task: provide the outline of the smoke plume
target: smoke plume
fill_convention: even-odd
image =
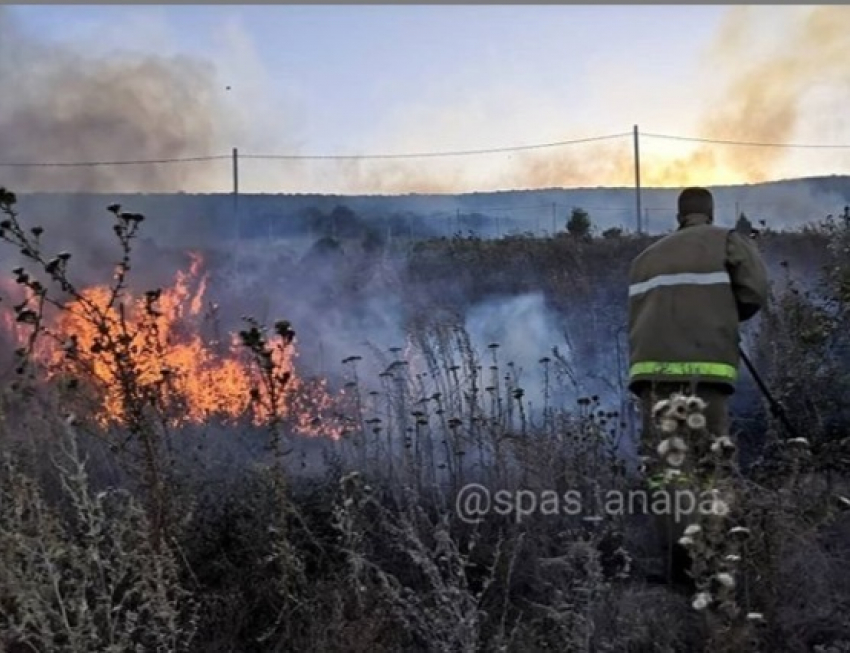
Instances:
[[[824,143],[847,142],[847,123],[829,128],[831,115],[842,116],[850,97],[850,8],[843,6],[824,6],[807,8],[779,24],[764,43],[765,21],[769,17],[764,8],[731,7],[708,52],[704,64],[705,74],[684,92],[704,95],[707,105],[697,123],[697,136],[709,139],[761,143],[787,143],[801,138]],[[652,152],[642,155],[642,180],[645,185],[660,186],[706,185],[721,183],[755,183],[772,179],[789,154],[786,148],[731,146],[708,143],[698,146],[685,156],[670,157]],[[596,179],[598,184],[627,185],[633,181],[633,155],[625,148],[620,148],[616,157],[605,156],[605,152],[585,166],[567,155],[525,168],[532,181],[551,184],[561,175],[561,185],[585,182],[584,176],[575,174],[576,169],[601,173]],[[821,88],[839,89],[818,106],[811,106],[809,99]]]
[[[843,6],[817,6],[779,12],[775,8],[731,7],[706,53],[700,71],[688,87],[671,89],[656,101],[669,105],[669,112],[677,112],[677,100],[683,93],[699,95],[705,108],[695,122],[694,135],[708,139],[766,143],[811,142],[831,144],[848,142],[848,126],[845,108],[850,100],[850,8]],[[357,181],[381,192],[456,192],[473,188],[477,190],[518,189],[588,186],[628,186],[634,182],[634,163],[631,139],[626,136],[620,140],[518,153],[498,159],[498,167],[480,159],[447,160],[438,168],[417,163],[396,162],[378,167],[364,163],[357,171]],[[799,151],[773,147],[747,147],[711,143],[695,145],[646,138],[641,139],[641,173],[644,186],[713,185],[764,181],[780,177],[793,152],[799,163]],[[849,160],[820,149],[815,160],[822,171],[831,165],[846,165]],[[628,131],[633,119],[624,112],[623,131]],[[669,133],[662,123],[654,131]],[[581,135],[566,133],[564,141]],[[428,171],[440,169],[439,177]],[[780,19],[770,22],[774,13]]]
[[[732,7],[710,53],[711,62],[717,62],[732,73],[718,100],[711,103],[700,123],[700,133],[707,138],[749,142],[782,143],[792,142],[803,132],[824,144],[843,136],[822,127],[829,124],[829,114],[841,115],[850,97],[850,8],[843,6],[826,6],[812,7],[774,36],[765,52],[758,52],[759,28],[766,14],[753,7]],[[756,182],[768,180],[788,153],[787,149],[770,147],[747,147],[704,145],[689,156],[666,166],[659,166],[649,176],[650,183],[692,183],[703,173],[728,172],[741,181]],[[803,113],[813,92],[825,86],[842,90],[816,111]]]
[[[0,162],[21,163],[174,159],[226,155],[238,138],[270,151],[281,146],[269,143],[270,134],[287,139],[284,150],[292,153],[293,125],[280,129],[281,106],[240,94],[239,107],[227,101],[226,87],[212,63],[191,57],[128,53],[93,54],[80,47],[42,43],[23,35],[7,9],[0,8]],[[675,113],[681,93],[697,94],[705,108],[692,129],[696,135],[713,139],[777,143],[804,140],[828,143],[847,139],[846,103],[850,74],[850,7],[821,6],[783,10],[732,6],[706,53],[702,69],[685,89],[671,88],[656,100]],[[444,159],[324,161],[316,164],[245,160],[245,183],[252,188],[273,192],[407,193],[630,185],[634,179],[631,139],[626,136],[619,140],[568,147]],[[156,192],[221,192],[231,188],[229,162],[216,160],[163,164],[90,167],[3,167],[2,183],[18,191]],[[642,182],[648,186],[758,182],[779,176],[791,153],[800,164],[799,152],[780,148],[677,143],[642,138]],[[388,136],[386,151],[434,150],[430,143],[446,141],[446,134],[485,133],[478,127],[492,123],[494,109],[514,116],[529,105],[503,93],[494,102],[472,101],[459,107],[410,112],[417,118]],[[242,38],[241,50],[254,73],[263,66],[252,58],[250,39]],[[844,161],[821,149],[815,162]],[[623,132],[634,122],[624,105]],[[536,107],[547,120],[562,112]],[[503,132],[510,122],[496,122],[491,131]],[[565,131],[563,140],[588,135]],[[534,120],[535,112],[512,119]],[[664,124],[649,128],[666,133]],[[466,139],[469,150],[478,146]]]
[[[5,8],[0,7],[0,115],[0,159],[4,163],[25,163],[136,160],[156,160],[215,155],[223,152],[220,135],[229,123],[212,67],[192,58],[117,53],[107,58],[88,54],[75,47],[37,43],[22,34]],[[227,165],[199,162],[166,164],[89,167],[3,167],[2,184],[17,191],[170,192],[185,190],[218,190],[226,186]]]

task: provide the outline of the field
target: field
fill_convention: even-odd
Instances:
[[[772,417],[750,378],[743,378],[734,403],[737,450],[714,452],[711,479],[714,502],[694,540],[697,595],[648,581],[656,564],[648,517],[599,501],[644,488],[636,447],[637,409],[626,388],[626,276],[630,261],[653,237],[628,235],[478,238],[474,233],[392,244],[373,234],[319,239],[304,257],[262,247],[242,250],[237,264],[228,250],[175,251],[144,239],[150,220],[128,206],[105,209],[97,260],[81,251],[53,251],[50,238],[5,189],[0,200],[4,257],[0,322],[3,344],[0,416],[0,648],[12,652],[167,651],[510,652],[850,651],[850,443],[846,397],[850,386],[850,232],[843,220],[824,220],[793,232],[762,229],[755,241],[771,268],[772,303],[744,332],[743,344],[793,423],[794,434]],[[486,510],[466,515],[470,487],[492,499]],[[694,442],[709,435],[682,425]]]

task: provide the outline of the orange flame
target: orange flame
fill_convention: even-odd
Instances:
[[[289,373],[277,415],[270,415],[267,392],[260,378],[258,369],[234,333],[225,344],[203,336],[205,319],[203,312],[208,279],[202,272],[203,258],[192,252],[189,271],[179,271],[170,287],[162,289],[157,300],[123,293],[117,302],[109,286],[95,286],[81,291],[80,296],[46,319],[47,338],[42,338],[34,355],[47,371],[48,378],[84,369],[100,388],[98,398],[100,409],[95,419],[102,426],[125,423],[125,395],[122,391],[121,365],[115,355],[117,339],[125,335],[137,386],[158,389],[172,425],[201,424],[213,419],[231,422],[248,418],[256,425],[267,424],[276,417],[285,418],[300,434],[339,437],[342,430],[334,413],[342,398],[332,396],[324,379],[306,381],[295,373],[295,352],[293,347],[275,348],[273,358],[276,371]],[[2,328],[22,345],[31,333],[7,311],[2,316]]]

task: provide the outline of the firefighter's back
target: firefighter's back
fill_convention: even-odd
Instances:
[[[732,385],[736,379],[738,360],[738,317],[735,299],[726,267],[726,244],[729,230],[709,224],[696,224],[681,229],[661,239],[641,253],[633,262],[630,274],[629,301],[629,324],[631,376],[632,385],[645,381],[683,381],[696,380]]]

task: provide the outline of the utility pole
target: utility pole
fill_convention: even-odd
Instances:
[[[233,214],[236,239],[235,238],[234,253],[235,270],[238,280],[240,257],[240,242],[241,236],[239,204],[239,188],[238,165],[238,149],[234,147],[232,151],[233,196]]]
[[[639,135],[638,125],[634,125],[633,129],[634,151],[635,179],[637,231],[639,235],[642,233],[641,208],[641,192],[640,169]]]

